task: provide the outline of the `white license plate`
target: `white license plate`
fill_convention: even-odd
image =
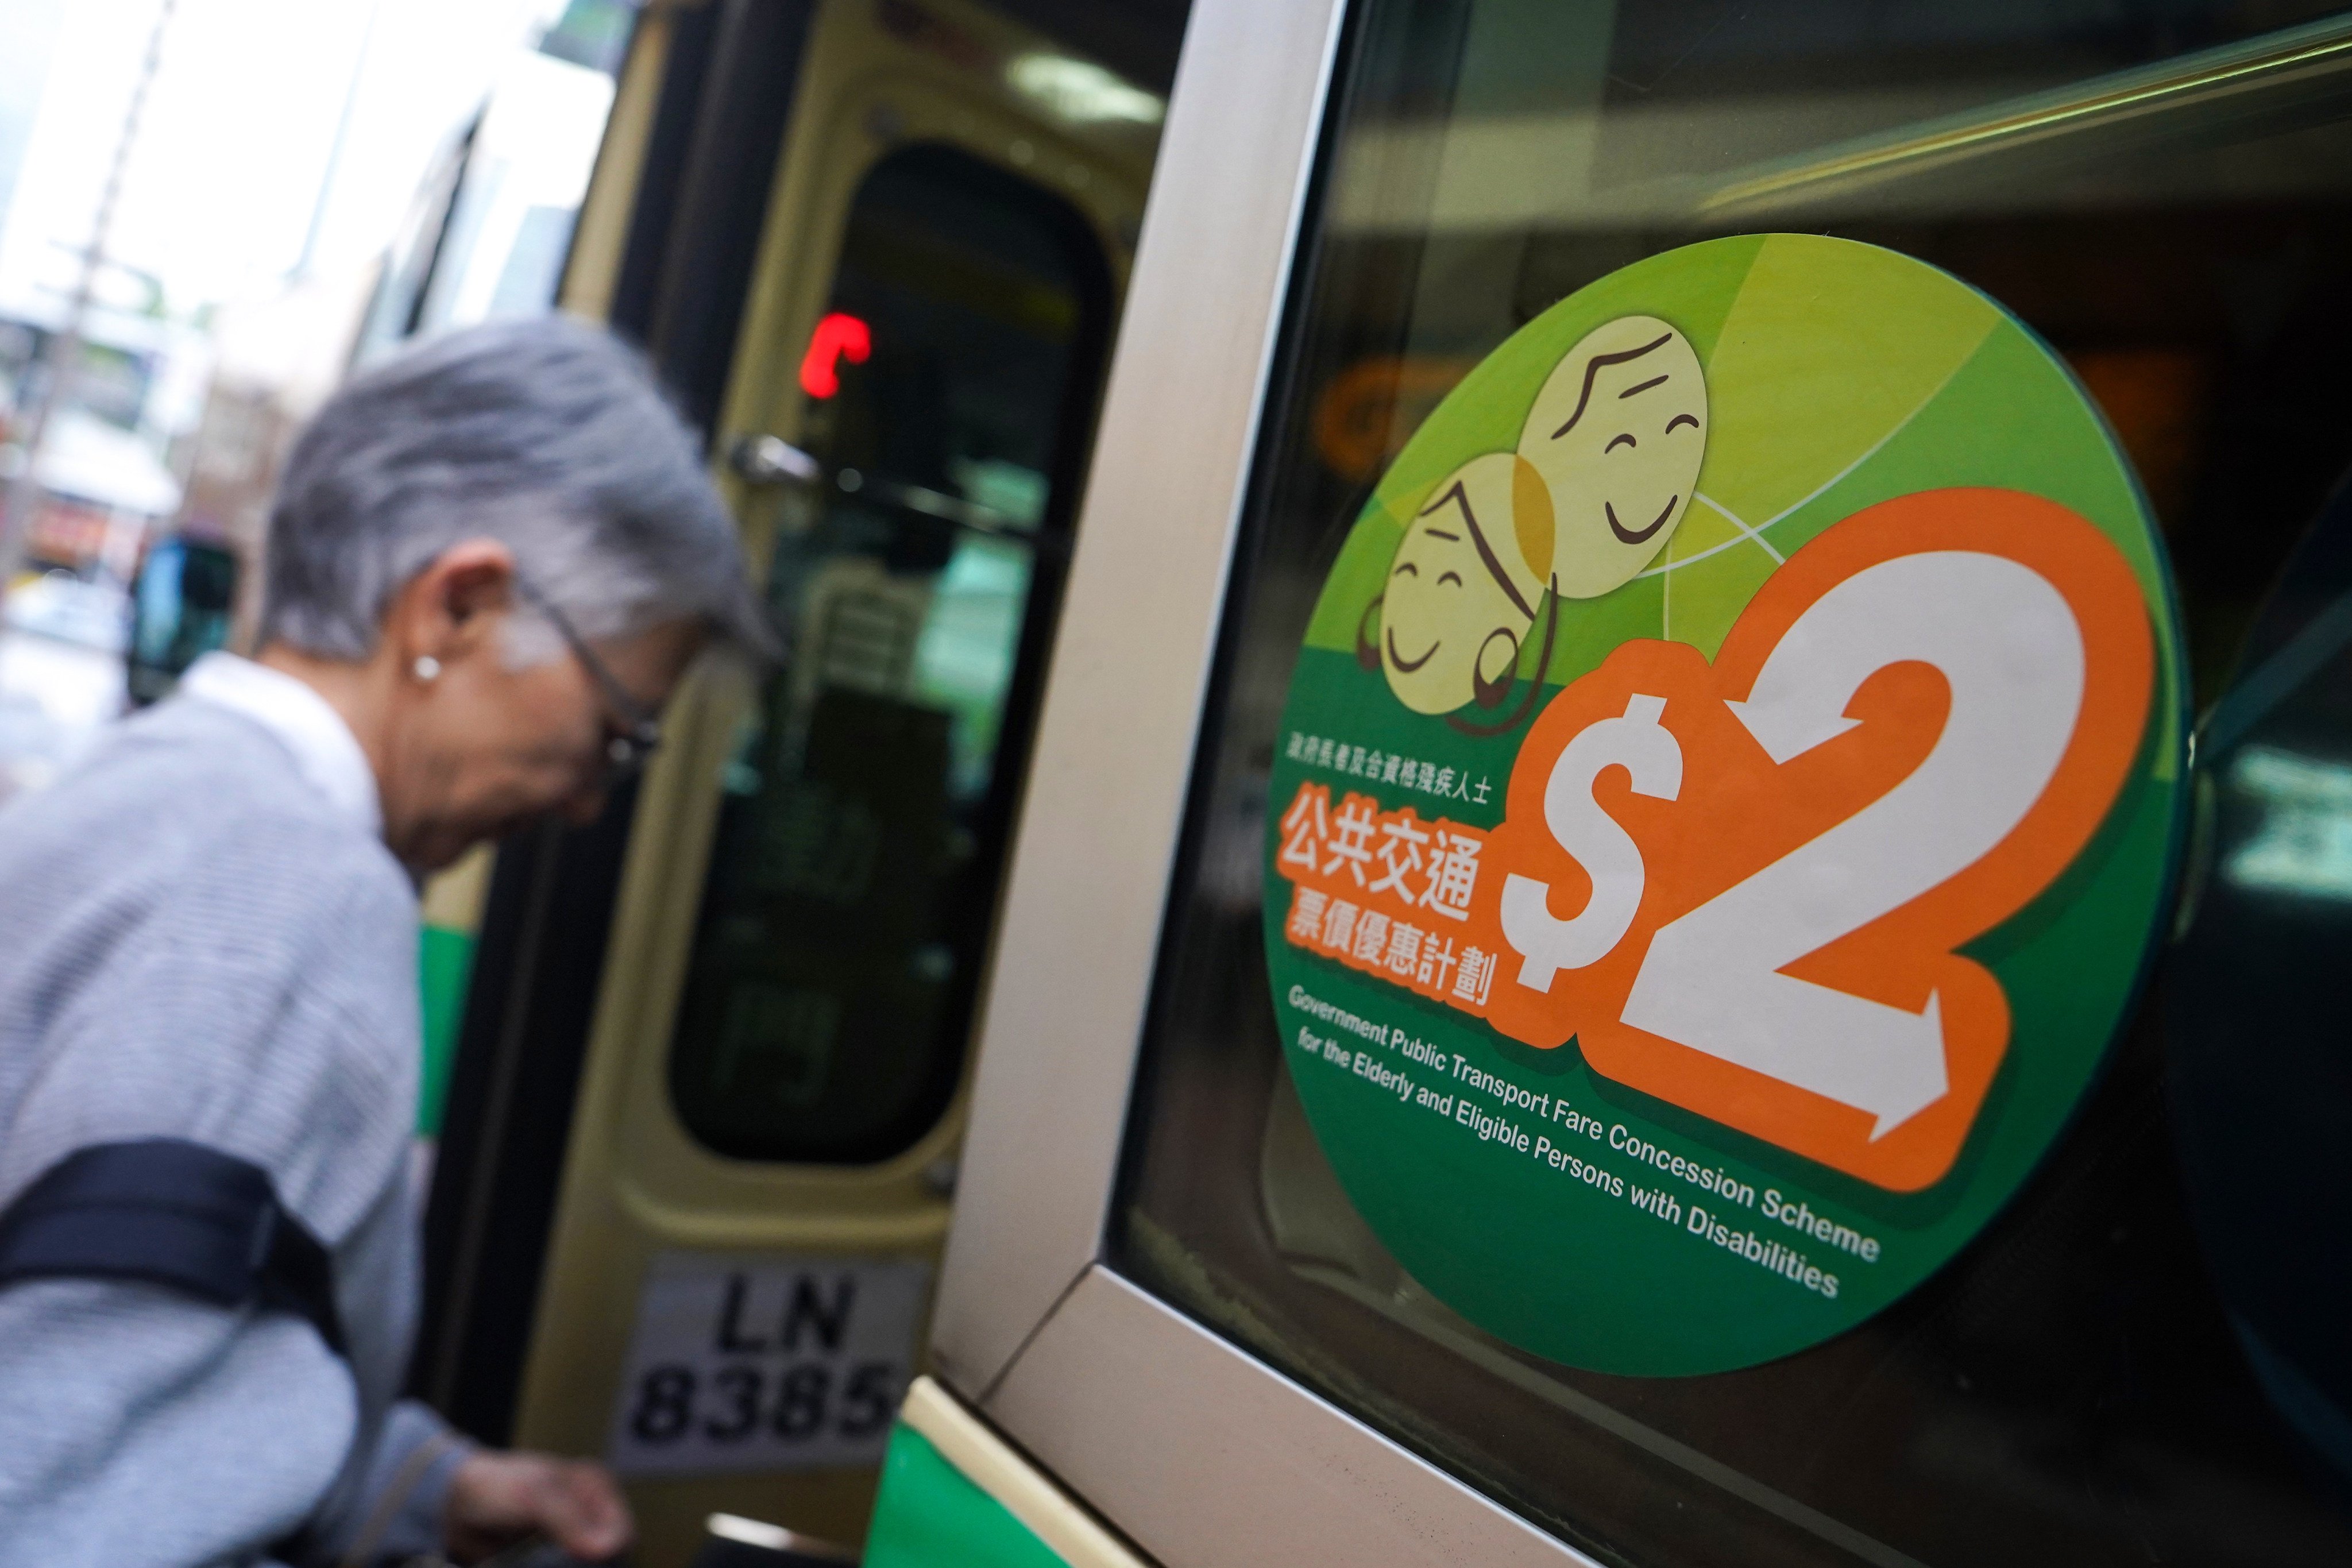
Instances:
[[[671,1251],[656,1258],[641,1293],[627,1368],[614,1413],[607,1458],[622,1476],[784,1470],[878,1463],[910,1375],[930,1268],[926,1263],[893,1258],[824,1257],[746,1258]]]

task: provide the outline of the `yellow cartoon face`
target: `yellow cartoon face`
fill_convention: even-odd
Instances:
[[[1539,472],[1549,489],[1556,528],[1548,551],[1530,544],[1527,556],[1558,594],[1568,598],[1595,598],[1631,580],[1661,553],[1691,501],[1705,453],[1708,416],[1706,380],[1696,352],[1679,331],[1655,317],[1628,315],[1587,333],[1559,362],[1544,384],[1522,431],[1517,452]]]
[[[1548,539],[1551,529],[1550,506],[1540,478],[1530,465],[1509,453],[1475,458],[1433,489],[1410,523],[1391,563],[1378,617],[1379,659],[1393,694],[1410,710],[1432,715],[1450,712],[1475,700],[1491,706],[1508,691],[1520,647],[1542,595],[1541,578],[1528,563],[1520,540],[1531,530]]]

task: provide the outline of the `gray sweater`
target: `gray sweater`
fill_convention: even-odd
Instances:
[[[78,1146],[153,1135],[194,1139],[257,1163],[334,1257],[349,1364],[293,1317],[220,1309],[155,1286],[100,1281],[34,1281],[0,1290],[0,1567],[184,1568],[261,1561],[270,1542],[308,1523],[303,1559],[337,1562],[409,1455],[441,1429],[422,1407],[394,1404],[415,1329],[417,1222],[408,1169],[419,1068],[416,896],[406,875],[379,839],[304,779],[280,736],[242,713],[183,697],[119,726],[57,784],[0,810],[0,1205]],[[379,1550],[426,1549],[458,1448],[432,1461]]]

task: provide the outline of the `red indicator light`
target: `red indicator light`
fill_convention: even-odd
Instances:
[[[867,360],[871,345],[870,331],[866,321],[844,312],[828,313],[817,323],[800,369],[800,384],[812,398],[832,398],[839,390],[838,363],[844,359],[858,364]]]

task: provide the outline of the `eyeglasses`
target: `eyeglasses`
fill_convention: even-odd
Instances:
[[[520,595],[550,622],[597,688],[608,710],[609,733],[606,747],[607,765],[604,778],[608,784],[640,773],[662,742],[662,727],[656,713],[635,698],[595,654],[562,611],[527,581],[519,576],[514,580]]]

